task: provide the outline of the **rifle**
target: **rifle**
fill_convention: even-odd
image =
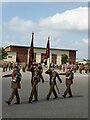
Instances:
[[[8,75],[4,75],[1,77],[12,77],[12,74],[6,74]]]
[[[59,95],[60,93],[59,89],[56,82],[56,86],[58,93]]]

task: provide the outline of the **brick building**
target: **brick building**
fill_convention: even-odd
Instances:
[[[5,51],[7,51],[9,53],[7,57],[8,58],[4,60],[7,61],[13,61],[15,62],[17,60],[21,62],[25,62],[28,63],[29,57],[29,55],[30,47],[26,46],[22,46],[10,45],[9,47],[8,45],[5,49]],[[63,54],[66,54],[68,57],[68,61],[72,63],[75,63],[76,61],[76,52],[77,50],[60,49],[56,49],[52,48],[50,50],[50,63],[52,62],[57,64],[60,65],[61,63],[61,59]],[[43,61],[45,56],[46,48],[36,47],[34,47],[34,61],[37,62],[41,62]],[[49,60],[46,62],[49,63]]]

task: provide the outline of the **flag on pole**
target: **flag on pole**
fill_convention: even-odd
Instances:
[[[50,40],[49,42],[50,37],[48,37],[48,40],[46,50],[46,58],[45,56],[46,59],[50,58]]]
[[[32,31],[32,37],[30,49],[29,56],[29,67],[33,64],[34,54],[34,47],[33,43],[34,37],[34,33]]]

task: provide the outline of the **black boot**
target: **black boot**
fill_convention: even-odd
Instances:
[[[73,96],[71,95],[68,97],[71,98]]]
[[[10,106],[10,102],[8,101],[5,102]]]
[[[39,100],[35,99],[37,100],[33,100],[33,102],[37,102]]]
[[[49,97],[46,97],[47,100],[49,100]]]
[[[13,103],[16,104],[20,104],[20,102],[15,102],[17,103]]]
[[[62,94],[63,98],[64,98],[67,96],[63,95]]]
[[[59,96],[55,96],[54,99],[57,99],[58,97]]]
[[[31,103],[31,100],[29,98],[29,103]]]

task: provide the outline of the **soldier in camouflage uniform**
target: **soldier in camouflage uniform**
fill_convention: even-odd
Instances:
[[[80,62],[79,67],[79,73],[82,74],[83,66]]]
[[[43,84],[44,83],[44,79],[42,73],[43,73],[43,69],[41,65],[41,63],[38,63],[39,76],[39,82],[41,79]]]
[[[65,98],[67,94],[68,92],[70,96],[68,97],[72,97],[71,86],[73,84],[74,72],[73,74],[72,70],[70,66],[66,72],[66,89],[63,95],[61,95]]]
[[[20,104],[20,99],[18,91],[18,87],[20,90],[21,86],[20,82],[21,80],[21,74],[19,68],[18,70],[18,66],[15,66],[14,70],[13,70],[12,74],[2,76],[4,77],[8,77],[12,76],[11,87],[13,89],[10,97],[6,102],[9,106],[10,105],[12,100],[13,100],[14,96],[16,96],[16,103],[14,104]]]
[[[90,63],[88,63],[88,70],[90,74]]]
[[[56,92],[54,87],[56,84],[56,76],[61,84],[62,82],[61,78],[60,78],[58,73],[53,69],[55,68],[50,68],[50,69],[45,72],[45,73],[50,75],[50,87],[47,97],[46,98],[48,101],[52,93],[52,91],[55,97],[54,99],[58,98],[58,96]]]
[[[85,69],[85,73],[88,73],[88,63],[84,65]]]
[[[4,61],[2,66],[3,68],[3,72],[5,72],[6,64]]]
[[[38,67],[38,65],[34,65],[32,66],[31,66],[30,70],[32,73],[32,77],[31,81],[32,87],[31,93],[29,99],[29,103],[31,103],[33,98],[34,95],[34,102],[38,101],[38,98],[36,86],[38,86],[38,82],[40,82],[41,75],[40,71]],[[43,79],[42,82],[44,83]]]

